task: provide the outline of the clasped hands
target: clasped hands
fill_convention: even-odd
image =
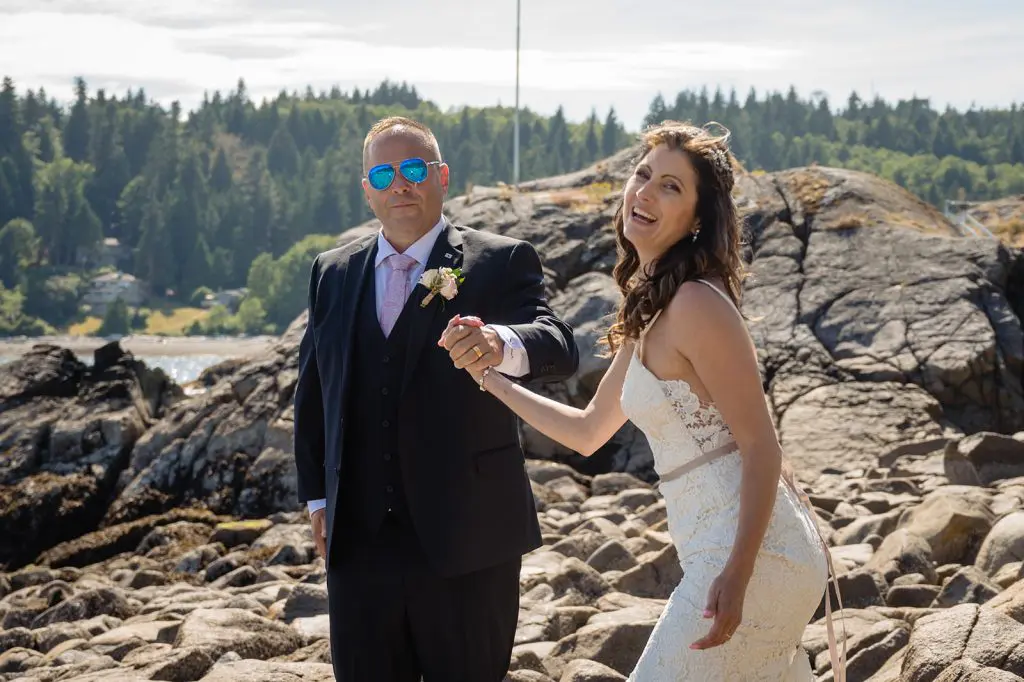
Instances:
[[[486,369],[500,364],[504,356],[504,342],[493,329],[485,327],[484,323],[479,317],[455,315],[449,322],[437,343],[447,350],[456,368],[465,369],[477,382]]]

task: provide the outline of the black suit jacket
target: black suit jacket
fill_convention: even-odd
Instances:
[[[419,305],[427,289],[417,284],[403,313],[412,315],[399,408],[399,455],[406,498],[416,533],[428,559],[442,575],[457,575],[507,561],[541,545],[541,537],[515,415],[489,393],[481,392],[467,371],[454,368],[447,351],[436,344],[449,320],[456,314],[480,316],[485,322],[507,325],[523,339],[532,372],[521,380],[559,380],[571,376],[578,369],[578,353],[570,326],[558,319],[545,301],[541,261],[530,243],[446,223],[425,267],[461,267],[465,278],[455,299],[448,301],[437,295],[426,308]],[[374,265],[377,239],[375,235],[317,255],[310,273],[308,322],[300,344],[298,378],[294,402],[294,439],[299,501],[327,498],[328,562],[336,525],[347,521],[336,516],[342,459],[377,454],[345,451],[344,431],[351,401],[358,400],[360,387],[352,385],[351,353],[357,303]]]

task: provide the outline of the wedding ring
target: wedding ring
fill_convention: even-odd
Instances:
[[[484,353],[480,350],[478,346],[475,346],[471,349],[476,352],[477,356],[478,359],[483,357]]]

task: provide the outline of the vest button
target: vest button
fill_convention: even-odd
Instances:
[[[382,421],[382,425],[384,428],[388,428],[390,426],[390,422],[386,419]]]
[[[386,453],[383,455],[383,459],[386,461],[391,461],[392,456],[391,455],[390,453]]]
[[[393,491],[393,486],[389,485],[387,485],[386,488],[386,492],[388,493],[392,493]]]

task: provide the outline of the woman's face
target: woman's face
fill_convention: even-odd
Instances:
[[[624,187],[623,224],[624,235],[635,247],[642,262],[650,262],[680,240],[691,236],[695,226],[698,175],[686,153],[661,144],[653,148],[639,163]]]

